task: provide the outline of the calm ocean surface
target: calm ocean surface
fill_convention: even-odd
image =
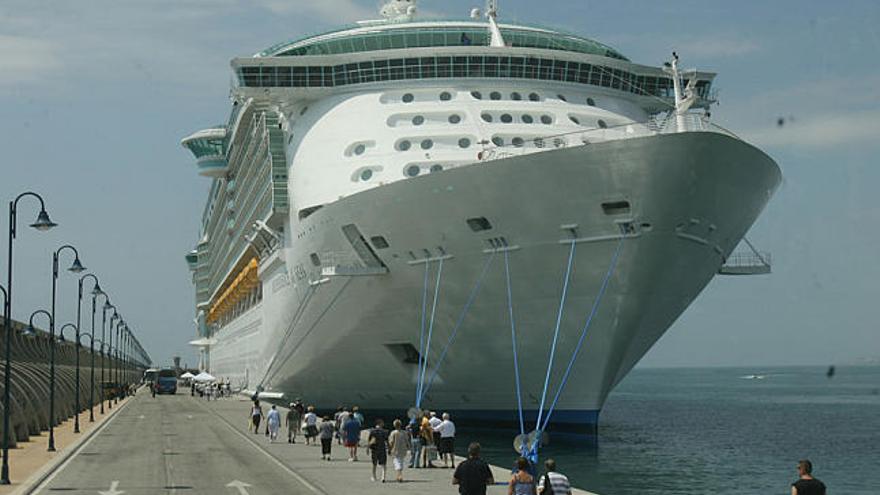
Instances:
[[[635,370],[612,393],[601,416],[598,447],[586,451],[567,445],[551,445],[543,450],[540,458],[553,457],[576,486],[604,495],[687,494],[789,494],[798,458],[812,459],[815,475],[824,481],[832,494],[880,494],[880,367],[838,367],[832,380],[825,376],[826,368],[812,367],[762,368],[654,369]],[[512,465],[514,457],[510,435],[480,436],[487,459],[498,465]],[[462,433],[460,446],[475,436],[471,430]],[[753,374],[765,375],[764,380],[741,378]]]

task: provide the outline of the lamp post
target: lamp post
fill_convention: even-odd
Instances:
[[[88,336],[90,340],[90,386],[89,393],[90,415],[90,422],[94,422],[94,396],[95,374],[95,358],[94,354],[95,352],[94,348],[95,340],[93,331],[91,332],[82,332],[80,337],[84,337]]]
[[[76,375],[75,398],[74,433],[80,433],[79,415],[80,411],[80,354],[81,344],[80,339],[81,329],[81,307],[83,292],[83,286],[86,279],[91,278],[94,282],[92,293],[93,298],[102,293],[100,286],[98,277],[93,274],[87,274],[80,277],[78,284],[77,311],[75,348],[76,350]],[[94,327],[94,309],[92,323]],[[94,300],[93,302],[93,310],[94,308]]]
[[[101,371],[101,378],[100,376],[101,388],[100,413],[104,415],[104,391],[105,375],[104,370],[105,366],[105,362],[110,352],[110,345],[105,344],[106,340],[105,334],[107,321],[107,312],[112,308],[114,312],[110,319],[110,324],[112,329],[113,321],[119,316],[116,312],[116,307],[107,299],[102,309],[102,331],[101,336],[102,348]]]
[[[17,214],[18,202],[25,197],[32,197],[38,200],[40,204],[40,211],[35,222],[29,226],[41,231],[46,231],[58,225],[50,220],[45,208],[45,202],[41,196],[33,192],[26,192],[19,195],[9,203],[9,227],[7,269],[7,284],[4,293],[5,360],[4,367],[5,372],[3,402],[4,409],[3,422],[2,451],[2,467],[0,467],[0,485],[10,485],[8,456],[10,421],[11,410],[10,406],[11,396],[11,345],[12,327],[11,323],[12,313],[13,249],[14,241],[17,235]]]
[[[98,295],[103,295],[105,299],[105,307],[109,302],[109,296],[103,291],[99,294],[95,294],[94,289],[92,295],[91,318],[91,332],[90,339],[92,343],[90,351],[91,357],[92,376],[91,377],[89,421],[94,423],[94,408],[95,404],[94,399],[94,359],[94,340],[96,333],[95,325],[96,311],[96,303]],[[103,400],[101,400],[102,411],[103,409]]]
[[[50,335],[50,403],[49,426],[49,440],[48,451],[55,451],[54,438],[54,349],[55,340],[54,329],[54,319],[53,315],[45,310],[37,310],[32,313],[29,318],[29,323],[27,329],[27,333],[31,335],[35,334],[33,323],[34,317],[38,315],[42,315],[47,316],[49,321]]]
[[[118,314],[116,310],[114,310],[114,314],[111,318],[110,326],[108,330],[108,355],[109,359],[108,368],[108,381],[113,381],[115,376],[114,371],[114,352],[115,348],[113,344],[114,342],[114,329],[122,319],[121,315]],[[108,409],[112,409],[113,403],[113,396],[111,395],[108,399]]]
[[[60,254],[65,250],[71,250],[74,254],[75,258],[71,266],[68,270],[74,273],[80,273],[85,270],[80,261],[76,248],[70,245],[63,245],[56,250],[53,254],[52,277],[52,287],[51,310],[52,319],[50,322],[50,333],[51,339],[50,346],[50,410],[49,451],[55,451],[54,438],[54,397],[55,371],[54,364],[55,342],[55,330],[54,326],[56,315],[57,285],[57,281],[59,274],[59,262]]]
[[[115,403],[118,404],[119,397],[121,389],[121,351],[121,341],[120,337],[122,328],[125,324],[124,320],[120,319],[117,323],[116,328],[116,347],[115,380],[117,388],[114,398]]]

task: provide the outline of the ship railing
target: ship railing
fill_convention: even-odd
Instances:
[[[491,142],[483,142],[483,150],[479,156],[481,161],[497,160],[547,150],[641,137],[690,132],[711,132],[725,135],[740,140],[734,133],[710,121],[704,114],[690,113],[678,117],[670,112],[641,122],[633,121],[612,126],[600,127],[564,133],[536,137],[499,145]]]

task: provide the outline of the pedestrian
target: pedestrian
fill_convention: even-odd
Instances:
[[[325,415],[322,420],[319,436],[322,448],[322,460],[330,461],[332,442],[335,429],[335,424],[331,419],[329,415]]]
[[[536,495],[535,481],[533,476],[528,472],[529,466],[528,460],[523,457],[517,458],[517,470],[512,476],[508,486],[508,495]]]
[[[799,479],[790,486],[792,486],[791,495],[826,495],[826,487],[824,483],[812,476],[812,462],[806,459],[798,461],[797,468]]]
[[[459,485],[459,493],[462,495],[485,495],[487,486],[494,484],[494,478],[488,465],[480,457],[480,452],[481,448],[479,443],[473,442],[468,446],[468,459],[459,464],[458,468],[454,471],[452,485]]]
[[[254,433],[258,434],[259,427],[263,414],[260,404],[259,400],[254,400],[250,415],[251,423]]]
[[[410,468],[419,468],[419,459],[421,455],[422,443],[420,431],[420,425],[416,417],[410,420],[407,426],[407,432],[410,436],[411,446],[411,459],[409,465]]]
[[[352,409],[351,414],[358,420],[361,425],[363,425],[365,421],[363,414],[359,411],[359,407],[357,406],[353,406]]]
[[[279,429],[280,429],[281,420],[279,411],[277,409],[276,405],[272,405],[272,406],[267,416],[267,426],[269,433],[269,439],[270,443],[274,443],[275,439],[277,439]]]
[[[537,490],[538,495],[571,495],[571,487],[568,478],[564,475],[556,471],[557,467],[554,459],[549,458],[544,462],[545,472],[538,483]]]
[[[433,433],[433,444],[439,447],[440,439],[440,435],[437,429],[442,422],[442,420],[438,417],[436,412],[431,411],[429,420]]]
[[[372,468],[372,472],[371,481],[376,481],[376,472],[377,466],[381,466],[382,470],[382,475],[381,480],[384,484],[386,480],[386,473],[388,442],[388,433],[384,428],[384,421],[380,418],[375,421],[375,427],[370,430],[368,440],[368,448],[371,454]]]
[[[286,415],[285,423],[288,433],[288,443],[294,444],[297,432],[300,427],[300,425],[302,418],[296,407],[296,403],[293,402],[289,404],[289,409]]]
[[[389,437],[389,452],[392,458],[392,462],[396,475],[396,479],[399,483],[403,483],[403,470],[407,452],[412,449],[411,435],[403,429],[402,423],[398,418],[393,421],[394,428]]]
[[[317,416],[314,412],[314,406],[309,405],[307,409],[307,412],[304,418],[303,422],[305,426],[305,432],[306,445],[311,445],[313,440],[317,434]]]
[[[342,427],[343,429],[344,444],[349,450],[349,461],[353,462],[358,460],[357,455],[357,450],[360,437],[361,424],[354,415],[349,414],[344,416],[345,419]]]
[[[444,468],[450,467],[447,462],[451,462],[451,468],[455,469],[454,448],[455,426],[448,413],[443,413],[443,421],[437,426],[435,430],[440,436],[440,440],[438,446],[438,451],[444,462]]]
[[[334,415],[334,419],[336,427],[336,437],[338,445],[342,445],[342,427],[344,424],[342,417],[345,412],[345,407],[340,405]]]
[[[430,422],[430,417],[428,412],[425,412],[421,422],[420,429],[422,448],[422,467],[432,468],[436,467],[433,463],[434,454],[436,451],[436,446],[434,442],[434,432]]]

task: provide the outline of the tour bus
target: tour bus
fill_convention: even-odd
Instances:
[[[176,394],[177,390],[177,374],[175,370],[171,369],[163,369],[158,371],[158,376],[154,386],[156,394],[161,394],[165,393]]]

